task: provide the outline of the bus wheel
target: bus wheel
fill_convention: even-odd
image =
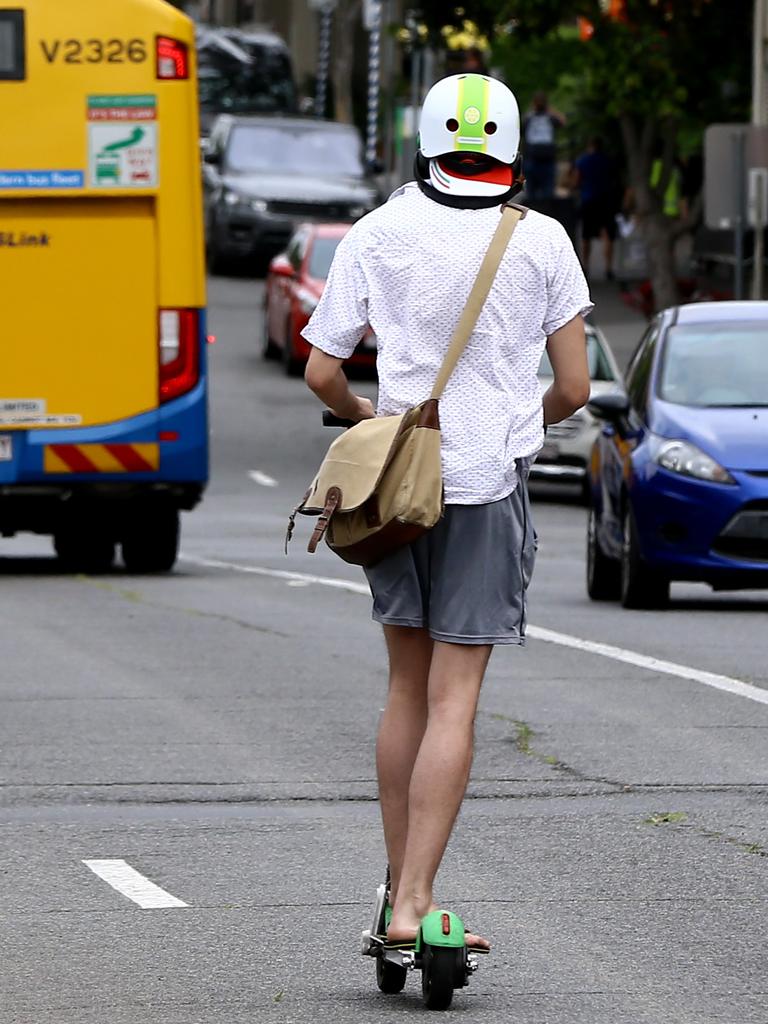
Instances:
[[[130,573],[139,574],[169,572],[173,567],[177,557],[180,531],[179,512],[174,508],[148,508],[133,516],[130,523],[126,524],[121,541],[122,558],[126,568]]]
[[[67,571],[99,574],[109,572],[113,565],[115,554],[115,542],[113,538],[90,523],[88,527],[84,524],[64,526],[54,534],[54,548],[62,567]]]

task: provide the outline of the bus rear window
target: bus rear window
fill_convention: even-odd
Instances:
[[[19,81],[24,80],[25,74],[24,12],[20,10],[1,10],[0,15],[0,81],[4,80]]]

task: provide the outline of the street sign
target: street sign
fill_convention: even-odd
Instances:
[[[721,124],[708,126],[705,133],[704,192],[704,209],[706,226],[715,229],[733,229],[738,219],[749,214],[756,219],[748,221],[753,226],[765,227],[768,223],[768,204],[761,202],[763,177],[750,173],[755,170],[768,172],[768,127],[745,124]]]

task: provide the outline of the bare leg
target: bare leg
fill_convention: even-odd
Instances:
[[[433,908],[433,884],[466,790],[473,753],[474,721],[481,684],[492,648],[488,646],[457,645],[435,642],[429,676],[427,725],[412,772],[408,797],[408,829],[404,856],[389,934],[392,940],[413,938],[422,917]],[[468,936],[468,943],[474,944],[476,936]]]
[[[391,878],[391,891],[394,899],[397,893],[408,828],[408,793],[414,764],[426,729],[428,679],[434,643],[426,630],[411,627],[383,626],[389,654],[389,689],[387,705],[380,721],[377,745],[377,767],[380,805]]]

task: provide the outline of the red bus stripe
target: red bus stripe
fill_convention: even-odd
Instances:
[[[135,472],[154,472],[155,468],[140,455],[131,445],[125,444],[105,444],[104,448],[125,467],[128,471]]]
[[[73,445],[50,445],[52,450],[69,468],[73,472],[98,472],[98,468],[87,458],[77,446]]]

